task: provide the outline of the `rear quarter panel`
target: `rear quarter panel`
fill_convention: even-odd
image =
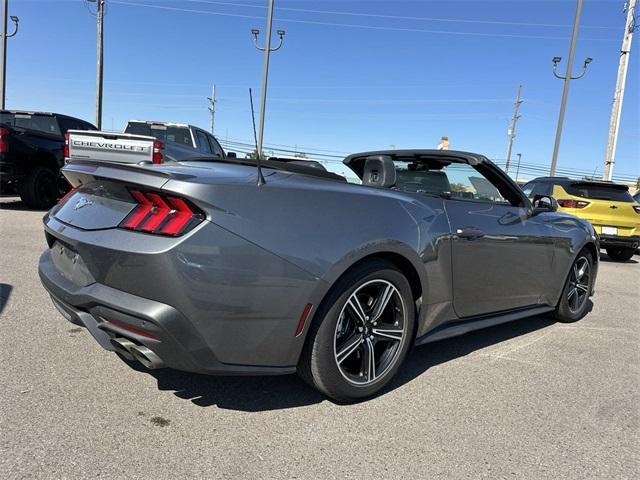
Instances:
[[[171,180],[164,185],[164,190],[173,190],[204,201],[212,222],[299,267],[321,280],[312,296],[315,306],[325,296],[331,286],[351,266],[368,256],[384,253],[396,253],[410,262],[419,277],[423,294],[422,304],[434,308],[423,308],[421,324],[433,324],[441,316],[447,316],[451,297],[451,274],[450,229],[441,199],[431,198],[417,199],[408,195],[393,191],[312,178],[302,175],[278,173],[267,177],[267,183],[259,188],[254,183],[229,185],[201,185]],[[433,316],[427,320],[427,312]]]

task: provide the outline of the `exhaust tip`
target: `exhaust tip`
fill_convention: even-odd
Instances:
[[[111,339],[110,341],[115,351],[128,360],[131,361],[135,360],[134,355],[130,352],[132,348],[136,346],[133,342],[124,338],[116,338]]]
[[[151,350],[147,347],[133,344],[135,345],[129,350],[132,355],[137,360],[144,366],[149,369],[154,369],[163,368],[165,365],[161,358]]]

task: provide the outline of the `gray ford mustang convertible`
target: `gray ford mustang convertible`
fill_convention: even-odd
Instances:
[[[420,150],[392,150],[351,155],[343,161],[363,182],[355,185],[323,169],[282,161],[263,161],[261,176],[254,160],[227,159],[216,162],[186,162],[162,165],[125,165],[74,160],[62,172],[75,188],[43,218],[48,247],[40,259],[39,274],[56,307],[69,321],[87,328],[101,346],[150,369],[164,367],[211,374],[286,374],[295,372],[324,394],[339,401],[353,401],[375,395],[393,378],[411,347],[528,316],[552,312],[559,321],[573,322],[586,314],[597,274],[598,238],[590,224],[573,216],[557,213],[555,199],[543,196],[529,201],[514,182],[484,156],[463,152]]]

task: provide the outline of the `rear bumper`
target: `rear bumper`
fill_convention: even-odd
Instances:
[[[155,352],[168,367],[209,374],[281,374],[294,372],[307,333],[295,337],[298,319],[308,303],[318,305],[328,288],[325,282],[288,261],[208,221],[204,222],[186,236],[177,238],[144,234],[119,229],[83,230],[61,222],[50,213],[43,218],[49,249],[40,257],[39,274],[43,285],[67,318],[88,328],[100,344],[108,350],[115,350],[110,343],[112,336],[124,337]],[[120,329],[108,319],[153,334],[145,336]]]
[[[602,248],[613,247],[618,247],[633,248],[635,249],[640,247],[640,236],[627,236],[605,235],[599,235],[600,241],[600,245]]]
[[[80,288],[68,280],[58,272],[51,258],[51,251],[46,251],[41,256],[39,266],[39,274],[43,285],[50,295],[55,306],[66,319],[72,323],[85,327],[104,349],[114,351],[115,349],[111,343],[112,338],[125,338],[150,349],[160,357],[166,366],[180,370],[209,374],[247,375],[264,374],[286,374],[295,372],[295,366],[258,366],[229,364],[221,362],[210,349],[192,324],[179,312],[169,305],[139,297],[96,283]]]

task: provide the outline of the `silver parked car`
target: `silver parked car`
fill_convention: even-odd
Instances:
[[[296,372],[320,391],[337,401],[354,401],[378,393],[394,376],[411,347],[528,316],[550,313],[563,322],[579,320],[588,310],[598,266],[598,239],[589,223],[556,211],[555,199],[543,195],[530,201],[514,182],[484,156],[465,152],[421,150],[392,150],[351,155],[343,161],[362,181],[361,185],[349,184],[341,177],[318,168],[276,161],[262,162],[263,184],[254,160],[218,159],[214,162],[132,165],[84,161],[70,162],[62,172],[76,189],[43,218],[48,248],[40,258],[39,274],[56,307],[69,321],[86,327],[103,347],[151,368],[167,367],[210,374],[286,374]]]

